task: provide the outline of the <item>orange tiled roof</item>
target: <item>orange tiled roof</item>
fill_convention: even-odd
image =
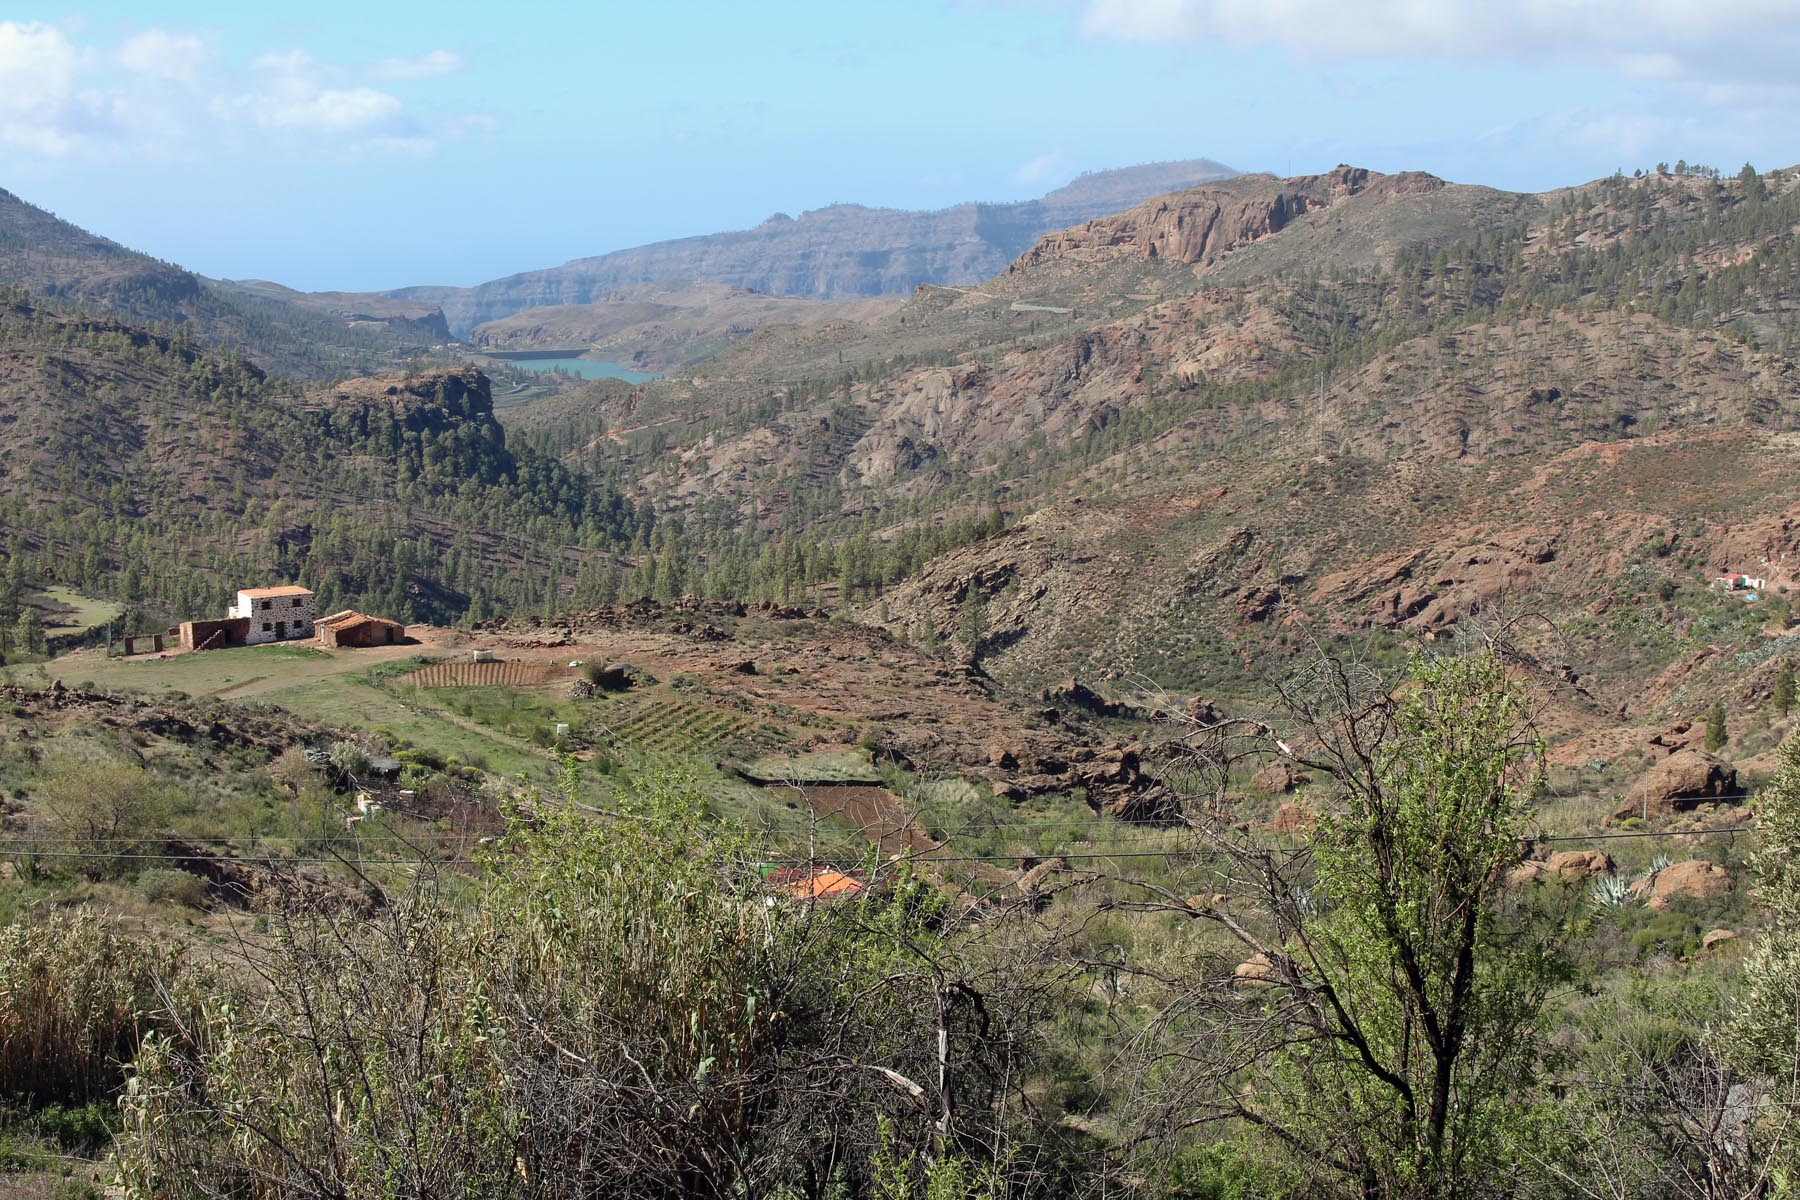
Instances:
[[[271,598],[295,596],[310,596],[314,593],[309,589],[295,585],[284,585],[275,587],[248,589],[241,589],[240,594],[252,598]]]
[[[780,889],[783,893],[796,898],[817,900],[857,894],[864,888],[863,882],[836,870],[821,870],[804,879],[784,886]]]

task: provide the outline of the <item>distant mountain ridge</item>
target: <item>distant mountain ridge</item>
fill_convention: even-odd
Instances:
[[[389,297],[439,305],[457,336],[467,336],[476,326],[534,308],[588,304],[618,288],[674,280],[722,283],[778,296],[843,299],[909,292],[922,283],[948,284],[976,282],[994,276],[1047,233],[1130,208],[1154,196],[1237,175],[1236,171],[1212,160],[1198,159],[1089,173],[1039,199],[1013,203],[968,203],[926,212],[838,204],[792,217],[780,213],[751,229],[664,241],[505,277],[469,288],[423,286],[390,290]]]
[[[310,296],[273,285],[244,285],[210,279],[90,233],[0,189],[0,284],[22,286],[30,292],[139,324],[154,322],[183,328],[212,347],[238,349],[264,369],[306,380],[394,367],[448,337],[441,316],[429,305],[405,305],[386,298],[363,298],[329,294]]]
[[[905,302],[896,296],[827,301],[772,296],[726,284],[673,282],[616,288],[594,304],[534,308],[476,327],[470,339],[485,350],[506,352],[584,346],[596,357],[658,373],[697,362],[762,328],[779,325],[811,330],[832,321],[875,320]]]

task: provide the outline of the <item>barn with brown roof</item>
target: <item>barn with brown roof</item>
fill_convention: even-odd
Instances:
[[[344,610],[317,620],[314,624],[317,642],[327,647],[369,647],[404,643],[407,637],[405,627],[397,622],[364,614],[353,610]]]

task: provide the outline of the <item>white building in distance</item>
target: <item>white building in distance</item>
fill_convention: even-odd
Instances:
[[[245,637],[245,645],[313,637],[315,610],[314,594],[303,587],[288,585],[240,590],[237,594],[237,603],[228,610],[229,618],[249,620],[249,627]]]

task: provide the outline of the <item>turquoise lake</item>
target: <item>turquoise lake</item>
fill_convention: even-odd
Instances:
[[[512,358],[501,355],[493,355],[506,361],[509,366],[525,371],[540,372],[560,370],[585,379],[618,379],[635,384],[661,378],[658,374],[640,371],[612,362],[579,358]]]

